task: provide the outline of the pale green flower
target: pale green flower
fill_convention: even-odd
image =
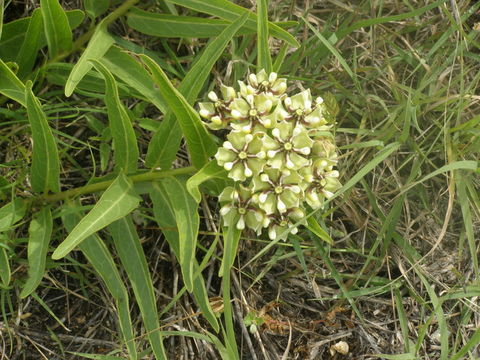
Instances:
[[[219,148],[215,156],[219,165],[224,167],[229,172],[229,176],[236,181],[243,181],[247,178],[252,177],[254,173],[256,174],[260,173],[265,165],[265,160],[266,154],[263,150],[262,135],[242,134],[244,133],[232,131],[227,137],[228,141],[223,142],[223,147]]]
[[[252,200],[252,194],[251,189],[245,187],[240,184],[237,188],[231,187],[226,187],[219,196],[220,203],[223,204],[220,213],[224,220],[224,225],[227,226],[235,225],[238,230],[244,230],[246,226],[260,234],[261,230],[268,222],[264,212],[256,206],[256,205]]]
[[[277,144],[274,148],[272,144],[268,144],[270,148],[267,152],[268,163],[272,168],[279,169],[286,168],[292,170],[297,170],[310,164],[308,156],[311,152],[313,141],[308,135],[307,131],[303,126],[284,121],[278,124],[271,132],[272,136]]]
[[[300,176],[295,172],[286,171],[282,172],[276,169],[265,169],[261,175],[253,178],[253,182],[254,200],[259,204],[257,205],[268,214],[273,214],[275,213],[282,214],[286,213],[289,209],[300,206],[300,199],[303,198],[303,189],[298,185],[301,180]]]
[[[339,173],[336,169],[338,158],[334,135],[331,130],[336,112],[335,102],[331,95],[326,98],[327,107],[320,96],[313,101],[310,90],[302,91],[290,97],[285,94],[287,87],[286,79],[278,78],[276,73],[267,74],[263,69],[255,74],[250,74],[245,82],[238,81],[239,90],[221,84],[221,100],[214,91],[208,94],[209,102],[199,103],[199,112],[202,118],[206,119],[207,126],[214,130],[228,129],[227,139],[218,150],[215,156],[217,163],[228,171],[228,176],[235,181],[234,187],[227,187],[221,194],[219,199],[222,206],[220,212],[225,226],[235,226],[238,230],[250,229],[260,234],[263,228],[268,228],[268,236],[272,239],[286,239],[289,233],[297,233],[299,224],[305,224],[305,212],[307,207],[317,209],[323,206],[326,199],[331,198],[340,186]]]

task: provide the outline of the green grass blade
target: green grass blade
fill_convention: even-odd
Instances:
[[[32,220],[29,227],[28,256],[29,269],[28,271],[29,277],[21,292],[20,297],[24,298],[31,294],[37,287],[39,285],[44,274],[46,262],[47,253],[52,233],[53,223],[51,212],[49,207],[43,207],[39,212]]]
[[[202,183],[208,180],[218,178],[225,180],[229,180],[228,175],[225,169],[217,164],[216,160],[212,160],[201,169],[195,174],[189,178],[186,184],[187,189],[190,194],[195,200],[198,204],[201,200],[201,195],[199,187]]]
[[[32,91],[32,83],[29,81],[26,86],[25,93],[25,99],[29,123],[31,128],[33,141],[33,150],[31,172],[31,184],[34,191],[47,193],[48,191],[57,192],[59,191],[60,162],[56,142],[48,123],[47,118],[42,109],[40,102],[35,96]]]
[[[193,265],[195,257],[197,239],[200,221],[197,208],[198,206],[194,199],[190,195],[187,190],[184,182],[172,177],[164,179],[161,183],[169,197],[171,206],[173,207],[177,227],[179,230],[179,258],[184,282],[188,290],[191,292],[193,288],[193,279],[194,269]]]
[[[92,209],[78,224],[61,244],[57,248],[52,255],[52,259],[59,259],[65,256],[75,247],[83,241],[87,237],[102,229],[113,222],[127,215],[138,206],[140,199],[134,191],[132,182],[122,173],[116,179],[106,190]]]
[[[154,13],[141,10],[137,8],[132,8],[128,15],[128,25],[134,29],[145,34],[158,37],[173,38],[207,38],[216,37],[230,25],[230,22],[222,20],[205,18]],[[238,31],[237,35],[251,34],[253,31],[244,27]]]
[[[142,95],[154,105],[163,113],[166,113],[168,108],[165,101],[156,88],[151,76],[143,66],[131,56],[114,45],[104,55],[100,61],[118,78]]]
[[[26,106],[25,99],[25,88],[24,84],[20,81],[13,71],[9,68],[7,64],[0,59],[0,94],[1,94],[19,103],[24,106]]]
[[[157,223],[177,258],[180,259],[179,233],[172,204],[166,191],[159,181],[152,184],[153,190],[149,193],[152,200],[155,219]],[[200,274],[194,277],[193,282],[193,293],[203,315],[217,333],[219,329],[219,324],[210,304],[203,277]],[[193,260],[193,268],[195,275],[199,270],[199,265],[196,259]]]
[[[476,243],[475,242],[475,234],[473,224],[472,214],[469,201],[466,190],[466,182],[465,178],[461,177],[460,174],[456,174],[457,186],[458,201],[460,205],[466,234],[475,274],[478,274],[476,278],[480,277]]]
[[[407,19],[420,16],[420,15],[441,5],[448,0],[438,0],[427,5],[423,7],[405,13],[382,17],[376,18],[372,18],[359,21],[346,28],[343,28],[336,32],[335,37],[337,41],[342,39],[350,34],[354,31],[365,27],[369,27],[377,24],[381,24],[389,22],[397,21],[401,21]]]
[[[0,208],[0,233],[8,230],[17,222],[21,220],[24,216],[27,209],[26,203],[17,198]]]
[[[16,58],[16,62],[19,66],[19,70],[17,74],[19,78],[25,78],[31,71],[35,63],[35,61],[38,55],[40,37],[42,33],[43,20],[41,12],[38,8],[32,14],[23,42]]]
[[[447,324],[446,318],[444,312],[442,308],[442,303],[436,294],[434,287],[428,281],[424,274],[415,267],[414,268],[415,272],[419,277],[423,284],[429,296],[436,316],[436,320],[438,324],[438,329],[440,336],[439,343],[440,341],[440,360],[446,360],[449,353],[449,330]]]
[[[208,44],[198,59],[186,75],[179,87],[179,92],[184,96],[188,103],[192,104],[198,96],[214,65],[223,53],[229,42],[246,21],[247,15],[245,14],[238,18],[229,26],[215,39]],[[181,141],[181,131],[179,122],[175,120],[172,113],[168,113],[150,142],[146,158],[146,166],[153,168],[160,167],[164,169],[168,169],[175,158]]]
[[[114,39],[108,34],[106,23],[103,21],[98,24],[87,47],[84,51],[72,70],[67,80],[65,87],[65,94],[67,97],[71,96],[77,85],[93,66],[90,60],[98,60],[103,56],[114,43]]]
[[[257,23],[257,64],[258,70],[264,69],[268,74],[272,72],[272,61],[270,53],[269,43],[268,14],[268,0],[258,0],[257,3],[258,20]]]
[[[155,294],[145,255],[142,248],[134,225],[130,216],[127,216],[111,224],[108,229],[114,241],[117,252],[129,279],[138,304],[153,352],[158,360],[167,359],[163,345],[157,308]]]
[[[345,70],[350,76],[354,80],[355,76],[352,70],[343,57],[333,45],[315,28],[306,20],[303,17],[302,19],[305,23],[315,35],[324,45],[337,59],[342,66]]]
[[[105,101],[107,108],[110,128],[113,140],[114,155],[115,161],[115,170],[127,173],[134,173],[137,169],[137,163],[139,156],[139,152],[135,133],[131,121],[125,108],[120,101],[117,85],[113,76],[105,66],[96,60],[92,60],[96,69],[102,73],[105,79],[106,84]]]
[[[257,30],[257,16],[248,10],[229,1],[225,0],[167,0],[170,2],[204,13],[216,16],[229,21],[234,21],[237,17],[247,13],[248,15],[248,19],[244,26],[255,31]],[[275,24],[269,23],[269,28],[271,35],[276,37],[285,41],[294,47],[300,47],[300,45],[292,35]]]
[[[49,55],[50,59],[52,59],[56,56],[61,53],[70,51],[73,45],[72,34],[66,13],[61,6],[58,0],[40,0],[40,7],[43,19],[45,35],[47,40]]]
[[[154,81],[158,86],[160,92],[177,118],[187,143],[192,162],[195,167],[200,168],[208,162],[209,157],[215,153],[217,147],[201,121],[197,113],[182,95],[172,84],[161,68],[150,58],[144,55],[139,55],[151,71]]]
[[[137,360],[137,353],[134,338],[133,326],[131,320],[128,293],[111,254],[102,240],[95,234],[85,239],[79,246],[80,250],[82,251],[89,262],[104,282],[109,291],[115,300],[116,306],[118,313],[119,324],[122,335],[128,350],[130,360]],[[67,231],[71,232],[78,223],[81,218],[78,213],[71,213],[62,218]],[[74,208],[74,204],[67,204],[68,209]]]
[[[449,359],[452,360],[457,360],[464,359],[464,356],[470,351],[475,351],[476,346],[478,350],[478,344],[480,344],[480,328],[477,328],[473,334],[464,346],[455,354]]]
[[[476,171],[478,167],[478,162],[471,160],[463,160],[461,161],[455,161],[441,167],[427,175],[421,179],[410,184],[403,189],[402,188],[401,194],[405,193],[413,187],[443,173],[452,171],[457,170],[467,170]]]
[[[371,160],[364,166],[349,180],[337,191],[331,199],[335,198],[339,196],[347,191],[360,181],[366,175],[372,171],[376,166],[382,162],[387,158],[401,146],[401,144],[397,142],[389,144],[379,151],[375,157]]]
[[[343,296],[346,298],[355,313],[362,322],[363,318],[362,314],[356,305],[354,300],[350,294],[343,281],[340,273],[335,266],[325,248],[323,243],[320,242],[318,238],[311,236],[312,240],[322,259],[329,270],[333,279],[335,280],[341,291]]]

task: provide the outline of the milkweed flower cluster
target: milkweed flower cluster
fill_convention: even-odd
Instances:
[[[276,73],[268,74],[263,70],[256,74],[250,74],[246,82],[239,81],[239,89],[222,85],[220,98],[213,90],[207,95],[211,102],[199,103],[199,113],[211,130],[228,129],[227,139],[218,150],[215,156],[217,163],[227,171],[230,178],[234,180],[234,186],[225,188],[218,198],[222,206],[220,211],[226,226],[235,226],[240,230],[248,228],[259,234],[266,228],[271,239],[276,239],[278,235],[285,239],[289,232],[295,233],[299,230],[294,225],[304,223],[307,206],[313,209],[319,209],[323,204],[324,200],[330,198],[340,186],[339,173],[335,168],[337,161],[337,153],[332,132],[335,114],[334,107],[330,106],[319,96],[314,101],[309,89],[290,96],[286,93],[287,85],[286,79],[278,77]]]

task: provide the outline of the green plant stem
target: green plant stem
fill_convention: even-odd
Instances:
[[[114,179],[87,185],[54,194],[37,196],[27,200],[30,202],[56,202],[76,197],[76,196],[93,193],[107,189],[115,179]],[[195,172],[196,168],[192,166],[169,170],[154,171],[138,174],[127,176],[134,183],[151,181],[155,181],[166,177],[190,174]]]

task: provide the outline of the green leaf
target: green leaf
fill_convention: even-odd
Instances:
[[[115,301],[118,312],[119,324],[121,332],[129,353],[129,359],[136,360],[137,356],[133,327],[130,315],[130,311],[128,293],[119,272],[111,255],[104,242],[95,234],[86,238],[83,242],[79,244],[79,248],[84,254],[88,261],[102,279]],[[70,213],[63,218],[63,222],[67,230],[71,232],[80,219],[79,213]],[[74,205],[71,203],[67,205],[67,209],[73,209]]]
[[[245,25],[246,27],[255,31],[257,30],[257,16],[248,10],[229,1],[225,0],[167,0],[170,2],[204,13],[210,14],[229,21],[234,21],[237,17],[247,13],[248,15],[248,19]],[[278,26],[272,23],[269,23],[269,29],[272,35],[287,42],[294,47],[300,47],[300,45],[292,35]]]
[[[33,150],[31,172],[31,184],[34,191],[47,193],[48,191],[59,192],[59,183],[60,165],[58,152],[55,139],[48,124],[47,117],[43,111],[39,101],[32,92],[32,84],[29,80],[26,85],[25,96],[28,118],[32,132],[33,144]]]
[[[29,276],[21,292],[20,297],[24,298],[31,294],[39,285],[44,274],[48,248],[52,234],[53,222],[50,208],[46,206],[42,208],[32,220],[29,227],[28,254],[28,260],[29,268],[28,272]]]
[[[98,24],[87,47],[84,51],[72,70],[65,86],[65,95],[70,97],[77,85],[93,66],[90,60],[98,60],[103,56],[114,43],[114,39],[108,34],[105,20],[104,20]]]
[[[145,34],[158,37],[175,38],[208,38],[217,36],[229,26],[231,22],[223,20],[186,16],[178,16],[174,15],[153,13],[141,10],[137,8],[132,8],[128,15],[128,25],[134,29]],[[244,27],[238,31],[237,35],[251,34],[253,31]]]
[[[52,60],[56,56],[61,53],[70,51],[72,47],[72,34],[66,13],[60,5],[58,0],[40,0],[40,7],[43,19],[44,29],[48,46],[49,56]]]
[[[198,204],[201,200],[201,194],[199,190],[199,186],[204,182],[210,179],[219,178],[224,180],[228,180],[228,174],[226,170],[222,167],[218,165],[215,159],[208,163],[188,180],[186,184],[187,189],[190,194],[195,200]]]
[[[105,13],[109,8],[110,6],[110,0],[84,0],[83,3],[86,12],[90,18],[94,19]]]
[[[11,278],[11,272],[7,251],[7,249],[2,246],[0,248],[0,279],[2,283],[3,286],[6,287],[9,285]],[[4,238],[0,235],[0,242],[4,242]]]
[[[160,92],[175,115],[179,123],[186,140],[192,162],[195,167],[201,168],[215,152],[217,147],[201,121],[197,113],[180,93],[172,84],[161,68],[150,58],[144,55],[139,55],[151,71],[154,80],[158,87]]]
[[[172,177],[161,181],[162,186],[169,197],[175,216],[176,225],[179,230],[179,260],[185,285],[190,292],[193,290],[193,283],[194,263],[199,226],[198,206],[194,199],[188,193],[185,183],[176,178]]]
[[[11,61],[15,61],[22,45],[24,43],[26,34],[32,17],[23,17],[23,18],[12,21],[3,25],[3,35],[0,41],[0,58],[6,62]],[[80,10],[72,10],[66,12],[69,23],[71,29],[74,29],[82,23],[84,18],[84,13]],[[43,29],[40,32],[38,48],[46,47],[47,41]]]
[[[258,0],[257,3],[258,20],[257,23],[257,64],[258,70],[264,69],[268,74],[272,72],[272,61],[270,53],[269,41],[268,16],[268,5],[267,0]]]
[[[166,113],[168,108],[163,98],[155,87],[155,85],[150,75],[142,65],[131,56],[114,45],[104,55],[100,61],[118,78],[142,95],[149,101],[159,109],[162,113]]]
[[[108,69],[102,64],[96,60],[92,60],[96,69],[102,73],[105,79],[106,84],[105,101],[107,107],[110,129],[114,143],[113,143],[115,163],[115,167],[116,171],[122,171],[126,173],[131,173],[137,171],[137,163],[139,156],[139,152],[135,133],[131,121],[125,108],[119,98],[118,88],[114,78]]]
[[[1,94],[25,106],[25,87],[23,83],[22,83],[8,66],[7,64],[0,59],[0,94]]]
[[[0,233],[9,230],[12,226],[23,218],[27,209],[27,203],[18,198],[14,199],[14,200],[0,208]]]
[[[313,216],[309,216],[307,220],[307,227],[310,231],[316,235],[322,240],[326,242],[331,245],[332,243],[333,245],[333,240],[327,232],[321,227]]]
[[[120,174],[116,179],[106,190],[92,209],[78,224],[70,233],[64,241],[57,247],[52,256],[53,259],[59,259],[65,256],[74,248],[81,243],[84,239],[102,229],[113,222],[127,215],[138,206],[140,199],[133,189],[133,184],[124,174]]]
[[[156,221],[178,260],[180,259],[179,232],[175,218],[175,214],[168,194],[160,183],[161,182],[153,182],[150,195],[153,205],[153,210]],[[219,325],[216,317],[211,307],[203,278],[201,273],[193,278],[193,293],[203,315],[217,333],[219,329]],[[196,259],[194,259],[193,266],[194,273],[196,274],[201,270]]]
[[[191,105],[198,96],[214,65],[224,51],[229,42],[246,21],[248,15],[244,14],[223,31],[217,38],[209,42],[198,59],[186,75],[179,87],[180,92]],[[167,113],[159,128],[151,140],[148,149],[146,159],[146,166],[152,168],[160,167],[166,169],[170,168],[171,164],[175,159],[181,140],[181,133],[179,123],[174,117],[172,113]]]
[[[120,259],[129,279],[139,307],[152,349],[157,359],[161,360],[166,359],[165,351],[163,346],[155,294],[146,259],[133,223],[131,217],[127,216],[111,224],[108,229],[112,237]]]
[[[21,78],[25,78],[29,74],[33,67],[36,59],[38,55],[39,46],[40,42],[40,37],[42,33],[43,20],[41,12],[38,8],[33,13],[20,49],[18,53],[15,61],[19,67],[18,76]]]

